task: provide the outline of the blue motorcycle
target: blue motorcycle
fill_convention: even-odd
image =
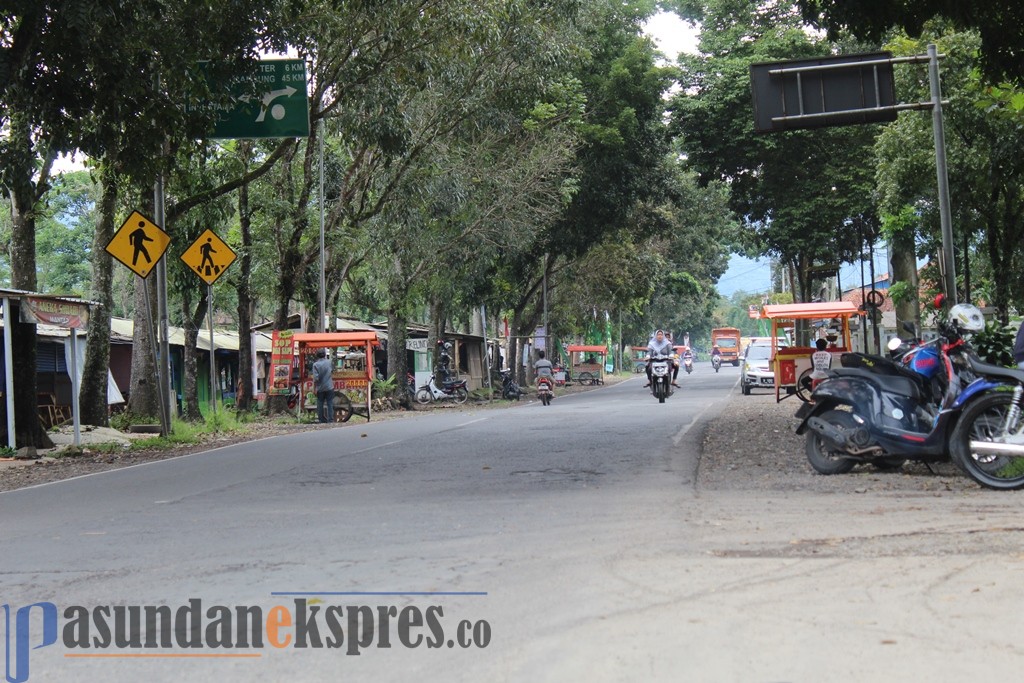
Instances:
[[[983,486],[999,490],[1014,490],[1024,488],[1024,421],[1022,417],[1022,399],[1024,395],[1024,371],[986,364],[971,358],[972,370],[984,377],[971,385],[976,397],[963,411],[951,436],[950,449],[952,458],[966,474]]]

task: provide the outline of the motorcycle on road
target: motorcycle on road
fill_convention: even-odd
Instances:
[[[673,393],[670,387],[672,372],[672,360],[670,356],[652,356],[648,359],[651,369],[651,390],[653,395],[658,399],[659,403],[664,403],[667,397]]]
[[[550,404],[554,397],[553,384],[553,380],[551,377],[544,376],[537,378],[537,391],[538,397],[545,406],[550,405]]]

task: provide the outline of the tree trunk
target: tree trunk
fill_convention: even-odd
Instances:
[[[238,412],[250,411],[254,397],[252,340],[251,331],[252,326],[253,300],[251,289],[252,255],[251,215],[249,210],[248,187],[247,182],[239,188],[238,206],[240,222],[241,246],[239,256],[239,277],[236,289],[238,305],[237,309],[239,325],[239,379],[236,396],[236,408]],[[251,143],[244,141],[239,141],[239,152],[243,162],[243,170],[247,172]]]
[[[197,359],[198,354],[197,345],[198,333],[207,312],[209,303],[207,288],[203,287],[201,295],[194,311],[189,310],[191,306],[191,297],[187,295],[183,296],[182,307],[183,318],[186,322],[184,332],[183,375],[183,419],[193,422],[198,422],[204,419],[199,405]],[[216,387],[211,386],[209,391],[214,392]]]
[[[404,387],[408,368],[406,356],[406,344],[408,319],[403,303],[397,304],[393,303],[388,306],[388,340],[387,359],[389,375],[393,374],[397,379],[397,387]],[[397,391],[397,396],[400,404],[407,408],[412,407],[406,391]]]
[[[15,113],[9,120],[11,142],[10,146],[24,163],[16,182],[8,184],[10,191],[12,224],[10,247],[11,288],[35,292],[37,287],[35,225],[36,206],[45,188],[48,162],[36,185],[32,181],[35,159],[27,121]],[[14,385],[15,436],[17,446],[53,447],[52,443],[39,422],[37,399],[37,353],[36,324],[21,323],[19,318],[12,315],[13,320],[7,321],[11,328],[13,358],[7,359],[6,370],[12,373]]]
[[[893,279],[897,282],[903,282],[908,285],[906,297],[895,304],[897,334],[901,334],[903,322],[910,322],[914,325],[916,330],[920,330],[920,314],[919,285],[916,262],[914,230],[904,230],[893,235],[890,253],[893,271]]]
[[[144,279],[136,276],[135,284],[134,305],[136,313],[134,325],[131,379],[128,406],[128,411],[134,416],[160,421],[160,410],[159,383],[153,349],[156,339],[151,340],[149,324],[151,320],[155,335],[157,326],[156,295],[156,277]],[[147,307],[147,290],[149,302]]]
[[[109,425],[107,395],[110,352],[110,324],[113,305],[113,259],[105,248],[114,233],[114,223],[118,190],[116,177],[109,164],[104,163],[101,170],[102,193],[98,210],[98,218],[92,245],[90,298],[101,304],[91,310],[79,399],[81,424],[104,426]]]

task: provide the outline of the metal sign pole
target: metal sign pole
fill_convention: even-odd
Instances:
[[[77,364],[77,331],[75,327],[70,327],[70,356],[72,391],[73,443],[76,448],[81,445],[80,414],[79,399],[80,384]]]
[[[208,303],[208,320],[210,340],[210,392],[211,414],[216,416],[216,398],[217,384],[216,380],[217,376],[216,367],[215,352],[216,348],[214,338],[213,313],[213,292],[212,285],[207,285]]]
[[[12,450],[16,448],[15,417],[14,406],[14,386],[12,364],[13,353],[12,346],[12,327],[10,298],[5,296],[2,301],[4,325],[3,336],[5,367],[5,387],[4,385],[6,409],[7,444]]]
[[[171,416],[170,405],[171,398],[169,360],[169,334],[167,300],[167,277],[166,262],[162,257],[156,265],[157,287],[157,302],[159,326],[159,354],[154,357],[157,365],[161,412],[161,422],[164,436],[171,434]],[[163,172],[159,171],[157,177],[154,194],[154,213],[155,222],[162,230],[165,226],[164,181]]]
[[[942,258],[940,262],[943,269],[943,284],[949,305],[955,305],[957,301],[950,204],[940,85],[939,77],[937,48],[935,44],[928,44],[929,74],[936,159],[936,165],[942,241]]]
[[[324,141],[325,127],[322,117],[319,123],[319,209],[320,230],[319,239],[320,259],[319,288],[319,318],[317,328],[318,332],[326,332],[326,269],[325,246],[325,208],[324,185]]]

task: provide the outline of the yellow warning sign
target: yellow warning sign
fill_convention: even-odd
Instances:
[[[136,210],[131,215],[118,230],[105,247],[107,252],[142,278],[146,278],[162,257],[170,243],[170,237],[150,220]]]
[[[198,239],[194,241],[181,256],[181,260],[209,285],[213,284],[236,259],[236,253],[211,230],[207,229]]]

